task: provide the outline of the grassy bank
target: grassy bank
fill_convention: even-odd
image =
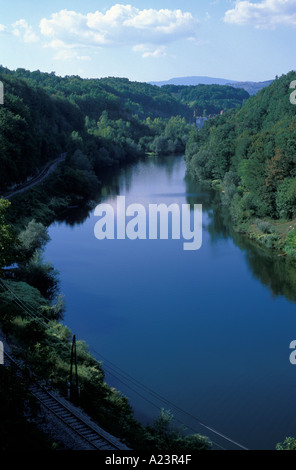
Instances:
[[[12,345],[15,356],[23,360],[29,368],[38,378],[60,392],[63,396],[67,396],[72,340],[73,334],[67,326],[63,325],[64,301],[59,291],[59,274],[50,263],[45,263],[42,258],[42,250],[48,240],[47,227],[73,205],[80,206],[83,218],[93,198],[100,198],[100,191],[88,193],[84,187],[77,186],[77,181],[71,179],[72,174],[66,164],[62,164],[46,181],[22,194],[13,197],[9,208],[1,213],[14,231],[11,235],[13,243],[7,245],[10,255],[10,260],[15,260],[15,266],[1,271],[0,294],[0,326]],[[188,436],[184,429],[176,429],[173,424],[173,418],[169,411],[163,410],[155,421],[148,426],[144,426],[134,418],[133,410],[127,398],[119,391],[109,386],[105,380],[103,364],[90,353],[88,345],[82,341],[77,341],[78,374],[80,389],[80,406],[104,429],[122,440],[131,448],[135,450],[170,452],[211,449],[211,443],[207,438],[198,434]],[[74,188],[69,191],[69,184]]]

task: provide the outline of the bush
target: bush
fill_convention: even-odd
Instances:
[[[280,218],[287,219],[291,219],[294,214],[296,206],[296,178],[287,178],[277,187],[276,201],[276,205],[277,213]]]
[[[43,260],[41,255],[37,249],[34,254],[30,260],[25,264],[21,264],[16,271],[17,278],[38,289],[42,296],[50,301],[54,299],[57,294],[59,290],[59,282],[58,273],[49,262],[45,263]]]
[[[29,259],[34,253],[38,249],[43,248],[50,239],[48,234],[47,229],[43,224],[39,223],[38,224],[35,220],[31,220],[24,231],[21,232],[19,236],[20,245],[19,250],[20,256],[24,257],[25,259]]]
[[[269,222],[258,219],[257,220],[256,218],[255,223],[259,230],[263,232],[265,234],[271,234],[275,232],[275,231],[273,227]]]
[[[295,257],[296,255],[296,232],[294,229],[288,234],[287,239],[284,248],[287,254]]]
[[[152,426],[147,426],[147,431],[151,436],[146,440],[151,443],[151,449],[163,452],[188,452],[200,450],[209,450],[212,448],[212,444],[208,438],[198,434],[183,436],[181,431],[172,427],[173,415],[170,411],[162,409],[159,415]]]
[[[292,437],[287,437],[284,441],[283,443],[278,443],[276,446],[276,450],[296,450],[296,439]]]

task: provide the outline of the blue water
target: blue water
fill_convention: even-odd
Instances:
[[[146,206],[150,203],[203,204],[203,247],[196,251],[183,251],[183,240],[97,240],[94,235],[94,226],[98,219],[94,214],[94,209],[82,212],[71,210],[62,220],[51,225],[49,229],[51,240],[46,248],[45,257],[60,271],[61,289],[66,298],[66,311],[64,322],[80,340],[85,340],[100,359],[104,358],[106,381],[120,390],[128,397],[138,419],[149,423],[159,412],[159,408],[171,409],[176,418],[176,425],[184,424],[189,432],[198,432],[208,436],[224,448],[238,448],[198,424],[195,417],[250,449],[272,449],[287,436],[296,436],[296,367],[289,362],[289,343],[296,338],[296,268],[285,259],[262,252],[229,229],[218,195],[208,191],[185,179],[185,165],[183,157],[150,158],[105,176],[103,181],[102,196],[97,202],[114,202],[117,195],[125,195],[127,204],[140,203]],[[150,392],[136,386],[131,377],[172,403],[160,401]],[[121,376],[115,366],[129,375],[128,379]],[[191,415],[176,410],[173,403]]]

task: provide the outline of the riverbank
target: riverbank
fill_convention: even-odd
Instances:
[[[12,279],[7,271],[5,283],[9,289],[2,289],[0,296],[1,311],[3,315],[1,321],[5,319],[4,326],[6,332],[17,346],[16,352],[41,379],[49,383],[65,396],[67,388],[72,332],[58,318],[52,317],[54,307],[31,286],[30,276],[24,281],[15,269]],[[156,450],[167,451],[179,449],[210,449],[211,445],[208,439],[197,434],[188,436],[180,435],[171,425],[171,418],[161,414],[154,424],[143,426],[134,418],[132,408],[127,399],[119,390],[106,384],[102,364],[89,351],[84,341],[78,341],[77,346],[78,371],[81,394],[81,407],[107,431],[127,442],[131,448],[141,450]],[[56,191],[56,185],[65,170],[62,163],[44,182],[22,194],[12,197],[12,205],[9,215],[9,220],[19,233],[27,226],[28,222],[34,219],[36,224],[50,225],[56,219],[71,212],[70,206],[78,206],[83,214],[91,209],[92,199],[75,194],[65,195]],[[44,265],[37,264],[38,268]]]
[[[291,333],[295,328],[295,277],[286,257],[271,256],[267,250],[255,249],[255,243],[233,231],[227,220],[227,207],[221,204],[220,192],[204,189],[193,181],[185,180],[185,163],[182,157],[144,159],[130,166],[113,171],[102,179],[101,193],[106,204],[119,195],[126,196],[128,202],[155,203],[203,204],[203,246],[195,253],[185,253],[177,240],[99,241],[95,239],[93,231],[96,220],[92,204],[65,211],[48,230],[51,240],[45,247],[44,260],[50,261],[61,274],[61,291],[65,294],[66,308],[63,321],[79,338],[83,338],[97,357],[103,361],[106,382],[126,396],[133,408],[145,415],[144,429],[149,418],[151,423],[158,412],[150,402],[171,410],[187,429],[200,430],[195,417],[250,448],[271,449],[287,435],[293,435],[295,418],[291,409],[294,374],[288,359]],[[70,350],[70,345],[62,356],[51,356],[54,366],[59,365],[57,376],[68,375]],[[137,388],[135,379],[150,389]],[[123,434],[127,436],[128,426],[123,420],[121,424],[125,426]],[[166,399],[166,403],[158,401],[160,395]],[[114,363],[121,374],[114,373]],[[82,368],[82,378],[88,376]],[[122,370],[130,375],[122,377]],[[151,396],[151,389],[159,394]],[[274,420],[274,426],[269,426],[270,420]],[[172,408],[174,402],[179,409]],[[225,443],[218,439],[223,448]]]
[[[27,437],[25,446],[17,429],[17,425],[9,408],[1,413],[2,422],[7,419],[9,422],[9,428],[13,429],[14,433],[9,443],[2,439],[2,450],[13,450],[9,447],[30,450],[32,448],[36,450],[94,450],[93,446],[80,436],[69,426],[59,418],[43,404],[30,394],[26,382],[22,382],[22,388],[23,395],[19,401],[23,401],[23,417],[21,414],[19,419],[23,419],[23,426],[28,428],[26,429]],[[131,450],[117,439],[98,427],[83,410],[67,400],[56,391],[50,390],[51,394],[58,399],[59,403],[65,403],[66,408],[71,410],[75,415],[80,417],[84,422],[89,424],[93,428],[101,435],[105,436],[109,441],[114,443],[118,449],[125,450]],[[8,341],[6,336],[0,329],[0,341],[2,342],[5,353],[11,356],[17,345]],[[21,380],[19,373],[8,365],[5,357],[4,362],[5,371],[16,383]],[[24,362],[26,372],[26,376],[31,376],[32,374]],[[5,383],[5,376],[2,376],[2,382]],[[39,438],[36,437],[39,432]]]
[[[233,230],[248,237],[251,240],[255,242],[258,246],[269,250],[273,253],[279,256],[286,256],[293,260],[296,262],[296,219],[288,220],[278,220],[267,218],[252,217],[247,213],[243,221],[241,220],[237,223],[235,223],[235,214],[231,206],[232,200],[227,199],[227,194],[221,181],[217,180],[207,181],[202,183],[212,188],[220,194],[221,202],[229,213],[229,223],[232,224]]]

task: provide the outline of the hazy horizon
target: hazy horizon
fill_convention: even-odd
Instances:
[[[153,0],[148,3],[142,0],[117,2],[88,0],[56,0],[42,5],[31,0],[12,0],[2,11],[0,23],[1,64],[9,69],[24,68],[31,71],[54,72],[59,76],[78,75],[83,78],[122,77],[141,82],[166,81],[174,77],[207,76],[236,81],[266,81],[287,73],[294,68],[293,39],[296,23],[296,0],[271,0],[230,2],[226,0],[201,1]]]

